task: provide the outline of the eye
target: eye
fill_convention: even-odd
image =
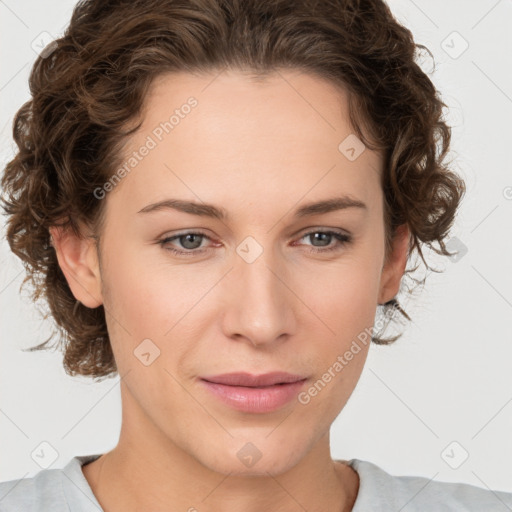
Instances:
[[[179,233],[173,236],[164,238],[158,242],[164,249],[179,256],[192,256],[202,254],[212,248],[206,247],[201,248],[202,243],[205,239],[212,240],[204,232],[195,231],[191,232]],[[305,239],[309,237],[309,240],[321,245],[315,246],[308,252],[315,253],[325,253],[342,249],[346,245],[352,242],[352,237],[348,234],[330,230],[314,230],[303,235],[299,240]],[[184,251],[168,245],[175,241],[179,242]]]
[[[190,256],[204,253],[209,248],[204,248],[200,250],[196,250],[201,246],[202,239],[210,239],[207,235],[201,232],[188,232],[178,234],[171,237],[166,237],[158,242],[164,249],[178,255]],[[168,247],[168,244],[176,240],[179,241],[181,245],[185,250],[180,250],[173,247]]]
[[[314,246],[309,252],[316,253],[323,253],[340,250],[346,245],[352,242],[352,237],[348,234],[335,231],[315,230],[302,235],[301,240],[307,238],[311,241],[319,242],[320,246]],[[334,240],[334,244],[330,243]]]

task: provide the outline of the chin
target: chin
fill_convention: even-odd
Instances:
[[[266,457],[264,461],[263,457],[256,463],[252,466],[247,466],[240,462],[236,454],[232,454],[225,460],[221,462],[217,460],[210,468],[212,470],[218,473],[226,475],[235,476],[268,477],[269,475],[276,476],[285,473],[296,465],[287,460],[284,461],[278,457],[280,456]]]
[[[266,432],[251,437],[252,441],[247,437],[240,439],[232,439],[229,446],[225,446],[223,450],[219,450],[219,445],[215,451],[209,453],[205,458],[205,454],[195,454],[197,459],[205,466],[211,470],[222,474],[234,476],[259,476],[278,475],[286,472],[296,465],[306,453],[306,448],[303,444],[303,450],[299,450],[296,444],[292,443],[284,444],[282,438],[276,437],[276,441],[270,441]]]

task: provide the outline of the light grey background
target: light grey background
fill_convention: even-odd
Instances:
[[[412,30],[417,42],[425,44],[434,54],[437,69],[432,78],[450,109],[448,120],[453,127],[452,157],[456,168],[467,181],[468,192],[453,232],[457,249],[466,245],[468,252],[458,261],[431,256],[429,262],[446,270],[441,274],[429,274],[424,290],[404,305],[414,320],[402,338],[391,347],[372,346],[367,364],[355,392],[332,427],[332,453],[335,458],[371,460],[393,474],[420,475],[438,480],[467,482],[482,487],[512,491],[512,246],[512,170],[510,165],[512,100],[512,0],[390,0],[390,6],[400,21]],[[116,444],[120,426],[119,377],[101,382],[65,376],[59,352],[22,353],[20,349],[42,342],[50,331],[50,325],[40,319],[35,309],[18,290],[25,272],[3,238],[0,247],[1,382],[0,421],[0,481],[35,475],[41,468],[31,455],[47,442],[57,451],[52,467],[61,467],[74,455],[106,452]],[[57,38],[69,20],[75,0],[17,2],[0,0],[0,161],[4,165],[15,151],[10,128],[14,113],[29,97],[27,77],[36,55],[31,46],[44,31]],[[470,456],[456,470],[449,466],[459,465],[466,452]],[[432,62],[425,60],[423,68],[430,71]],[[44,445],[47,454],[53,450]]]

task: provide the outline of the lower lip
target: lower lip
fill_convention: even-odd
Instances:
[[[296,398],[306,379],[295,382],[263,387],[254,387],[232,386],[201,380],[207,389],[215,395],[226,404],[240,411],[254,413],[264,413],[273,411],[283,406]]]

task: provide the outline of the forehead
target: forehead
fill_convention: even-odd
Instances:
[[[247,200],[257,202],[261,206],[281,201],[284,195],[297,202],[301,197],[312,200],[317,196],[338,191],[370,202],[379,189],[382,155],[365,148],[356,138],[349,120],[348,97],[344,90],[321,78],[294,70],[284,70],[257,80],[247,73],[231,71],[214,74],[171,73],[156,77],[146,96],[141,127],[129,140],[125,150],[126,159],[151,140],[151,148],[133,167],[117,189],[126,189],[124,194],[134,208],[144,206],[143,201],[163,199],[167,194],[210,202],[233,201],[233,193]],[[364,149],[356,159],[347,158],[346,146],[355,144],[358,153]]]

